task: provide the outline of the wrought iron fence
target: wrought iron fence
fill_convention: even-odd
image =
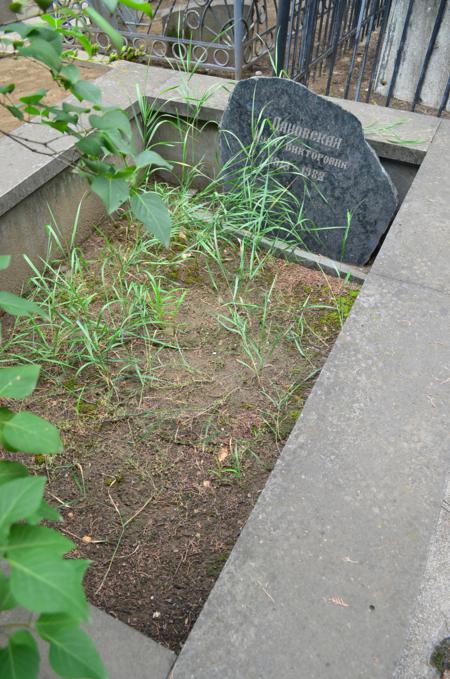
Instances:
[[[239,79],[249,67],[259,62],[263,56],[273,53],[276,27],[277,0],[186,0],[178,4],[176,0],[157,0],[152,3],[153,9],[152,17],[120,5],[114,15],[107,17],[120,32],[125,42],[125,50],[143,54],[154,63],[174,63],[188,68],[223,72]],[[91,25],[90,30],[102,50],[108,50],[111,46],[107,35]],[[105,14],[104,5],[98,0],[88,0],[97,10]]]
[[[141,12],[119,5],[114,15],[105,15],[105,7],[101,0],[55,0],[55,5],[88,1],[119,30],[125,42],[124,57],[143,58],[157,64],[175,64],[186,69],[217,72],[240,79],[258,68],[265,75],[284,73],[322,94],[391,106],[398,105],[441,115],[448,110],[450,47],[450,14],[447,0],[348,0],[152,0],[153,14],[151,18]],[[111,49],[109,36],[94,26],[86,26],[102,51]]]
[[[408,103],[412,111],[417,108],[442,115],[448,106],[449,91],[450,33],[448,19],[445,15],[448,0],[437,0],[425,3],[420,0],[311,0],[280,0],[277,31],[276,71],[279,75],[283,70],[292,78],[323,94],[381,104],[389,106]],[[425,108],[422,97],[428,71],[436,51],[438,38],[441,54],[448,55],[436,69],[438,73],[431,85],[435,91],[425,97]],[[400,79],[409,81],[401,84]],[[429,22],[425,26],[424,17]]]

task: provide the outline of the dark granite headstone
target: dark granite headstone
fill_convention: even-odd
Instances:
[[[295,195],[297,208],[300,201],[303,206],[303,217],[295,228],[305,248],[336,260],[361,265],[367,262],[391,222],[397,206],[397,192],[375,153],[365,140],[361,124],[355,116],[297,83],[286,79],[259,77],[238,82],[230,99],[221,123],[221,150],[223,163],[229,163],[229,176],[237,177],[243,161],[242,149],[251,147],[255,135],[261,135],[255,146],[262,149],[265,140],[275,135],[280,138],[279,150],[272,161],[280,180]]]

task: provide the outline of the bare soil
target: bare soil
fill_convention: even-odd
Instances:
[[[46,88],[48,92],[45,98],[44,102],[48,104],[54,104],[58,103],[68,96],[67,91],[60,87],[55,82],[46,68],[38,63],[28,59],[5,56],[0,58],[0,83],[5,84],[11,82],[16,83],[16,88],[11,96],[12,102],[17,103],[20,97],[31,94],[40,88]],[[12,116],[7,110],[0,106],[0,138],[4,132],[10,132],[22,123]],[[108,69],[104,66],[93,64],[86,65],[76,62],[81,72],[81,77],[86,80],[92,80],[105,73]]]
[[[38,473],[48,473],[48,500],[58,507],[64,519],[59,529],[73,539],[77,547],[73,554],[93,560],[85,581],[90,601],[114,616],[177,651],[186,638],[247,519],[294,424],[341,327],[336,301],[348,304],[349,287],[335,279],[293,263],[270,257],[261,274],[257,277],[246,301],[259,303],[274,282],[268,317],[269,343],[299,318],[302,306],[307,298],[312,305],[329,305],[304,313],[303,357],[287,336],[279,341],[258,378],[239,361],[249,361],[238,338],[219,324],[216,317],[223,312],[228,289],[215,290],[199,260],[189,259],[169,275],[187,293],[175,327],[165,329],[157,337],[171,343],[177,339],[182,352],[155,346],[153,380],[139,386],[134,377],[104,383],[94,374],[45,367],[39,387],[24,405],[60,426],[66,451],[49,461],[37,456],[29,466]],[[93,236],[83,247],[94,290],[102,291],[99,256],[105,244],[102,234]],[[129,232],[121,224],[114,226],[116,244],[126,247]],[[231,250],[223,253],[231,274],[238,267],[238,252]],[[144,350],[138,340],[129,349],[137,356]],[[256,342],[261,330],[257,321],[250,330]]]

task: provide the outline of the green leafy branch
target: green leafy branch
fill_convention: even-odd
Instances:
[[[167,247],[170,240],[171,219],[167,208],[160,196],[145,186],[151,168],[172,168],[158,153],[147,150],[139,151],[134,142],[131,125],[127,115],[119,108],[102,106],[100,89],[96,84],[82,79],[79,68],[73,63],[66,61],[75,53],[64,48],[64,41],[69,37],[79,42],[90,56],[95,50],[88,37],[89,33],[81,29],[82,22],[91,21],[107,33],[115,46],[120,50],[123,41],[120,35],[97,10],[89,6],[84,8],[77,5],[60,8],[58,16],[41,14],[41,23],[13,23],[3,30],[12,37],[6,39],[14,48],[19,56],[37,61],[48,69],[53,80],[74,98],[57,105],[49,105],[44,101],[48,90],[40,88],[31,94],[21,96],[16,103],[11,96],[16,87],[14,82],[0,83],[0,105],[19,121],[50,127],[62,135],[76,138],[75,145],[80,157],[77,163],[64,161],[87,179],[93,192],[97,194],[105,205],[108,215],[127,203],[134,217]],[[52,156],[59,155],[49,141],[37,142],[14,133],[5,133],[13,140],[32,151]],[[120,0],[124,5],[150,13],[152,8],[148,3],[131,0]],[[108,12],[113,12],[118,4],[118,0],[102,0]],[[46,10],[51,3],[46,0],[35,0],[40,8]]]
[[[41,524],[42,520],[57,521],[62,517],[44,498],[46,477],[31,476],[25,466],[15,461],[0,460],[0,613],[20,607],[29,611],[26,620],[23,611],[17,621],[0,617],[0,637],[7,636],[6,645],[0,647],[0,676],[4,679],[38,679],[40,657],[35,634],[49,644],[49,662],[54,671],[62,677],[98,679],[106,679],[106,672],[92,641],[80,627],[80,623],[88,619],[88,607],[82,583],[89,561],[64,558],[75,546],[70,540],[55,530]],[[63,449],[58,429],[43,418],[26,411],[16,412],[5,406],[0,406],[0,443],[6,451],[30,454],[56,454]],[[39,378],[40,365],[16,365],[0,369],[0,399],[19,401],[32,394]],[[0,309],[17,317],[43,313],[36,304],[3,290],[0,294]],[[11,259],[7,256],[0,256],[0,270],[7,268]]]

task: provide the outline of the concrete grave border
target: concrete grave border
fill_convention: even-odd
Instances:
[[[450,232],[448,208],[450,121],[340,100],[367,127],[373,121],[379,127],[403,119],[402,137],[422,141],[402,146],[369,130],[367,138],[382,158],[394,164],[403,181],[412,182],[351,313],[323,369],[297,423],[188,640],[169,674],[172,679],[323,679],[337,676],[349,679],[430,679],[436,675],[428,662],[434,644],[447,635],[450,622],[448,565],[450,561],[450,503],[447,485],[450,445]],[[72,207],[85,189],[58,161],[26,153],[2,138],[0,178],[0,241],[3,248],[27,244],[45,254],[45,242],[37,238],[33,225],[42,223],[48,199],[70,224],[64,199]],[[212,125],[220,120],[231,84],[209,76],[186,77],[163,69],[120,63],[98,80],[108,103],[122,106],[132,115],[136,86],[165,111],[189,114],[191,102],[213,85],[216,90],[201,109],[201,119]],[[165,668],[151,674],[154,645],[150,645],[130,667],[133,677],[164,679],[174,656],[167,657]],[[82,236],[88,233],[89,221],[101,219],[101,207],[92,201]],[[98,641],[105,658],[114,651],[110,637]],[[115,622],[124,648],[129,634],[138,634]],[[111,679],[124,679],[123,671],[112,669]],[[71,142],[60,151],[73,154]]]

